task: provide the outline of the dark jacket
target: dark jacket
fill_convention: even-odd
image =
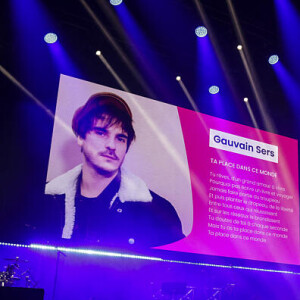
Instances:
[[[78,189],[81,173],[81,166],[78,166],[73,169],[49,182],[46,186],[47,204],[47,232],[46,236],[51,240],[57,241],[61,239],[68,240],[72,243],[85,245],[114,246],[125,246],[152,247],[171,243],[184,237],[180,220],[173,206],[166,200],[148,189],[144,182],[138,177],[122,169],[119,174],[101,194],[96,198],[91,199],[82,197]]]

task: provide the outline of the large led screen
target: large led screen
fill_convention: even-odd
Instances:
[[[238,124],[111,88],[62,75],[59,87],[45,193],[50,208],[53,201],[59,225],[56,230],[56,239],[75,241],[80,245],[111,246],[117,245],[144,246],[152,248],[200,254],[292,264],[299,264],[299,210],[298,187],[298,145],[296,140]],[[110,111],[93,119],[82,134],[75,119],[90,113],[86,103],[95,96],[100,98],[106,95],[115,98],[118,107],[132,118],[135,137],[129,147],[128,142],[131,138],[128,128],[113,115],[108,126],[106,122]]]

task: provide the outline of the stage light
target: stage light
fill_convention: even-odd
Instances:
[[[177,81],[180,81],[181,79],[180,75],[179,77],[178,75],[176,78]]]
[[[242,50],[242,45],[238,45],[237,48],[238,50]]]
[[[96,51],[96,55],[99,56],[101,55],[101,51],[97,50],[99,51]]]
[[[110,4],[114,6],[120,5],[122,2],[122,0],[110,0]]]
[[[220,90],[218,86],[213,85],[213,87],[212,85],[209,89],[209,93],[212,94],[217,94],[219,91]]]
[[[261,268],[247,267],[235,265],[225,265],[209,263],[174,260],[170,259],[165,259],[158,257],[139,255],[130,254],[114,252],[77,248],[72,248],[51,246],[47,245],[35,244],[25,245],[27,244],[16,244],[10,243],[0,242],[0,246],[13,247],[17,247],[33,249],[51,251],[69,252],[70,253],[92,255],[97,256],[101,256],[114,257],[135,259],[155,261],[161,262],[181,264],[210,267],[229,269],[238,269],[256,271],[277,273],[286,274],[300,275],[299,272],[290,271],[286,270],[266,269]]]
[[[244,99],[244,102],[248,102],[248,98],[246,96]]]
[[[268,60],[269,64],[273,65],[277,63],[279,60],[279,59],[278,55],[271,55]]]
[[[204,26],[200,26],[195,29],[195,34],[199,37],[205,37],[207,34],[207,30]]]
[[[58,38],[56,34],[54,33],[47,33],[44,37],[44,41],[49,44],[52,44],[56,42]]]

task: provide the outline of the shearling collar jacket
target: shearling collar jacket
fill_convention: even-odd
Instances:
[[[63,229],[62,238],[70,239],[73,231],[75,219],[75,198],[78,179],[81,173],[82,169],[82,165],[79,165],[74,168],[63,174],[55,178],[46,184],[45,194],[54,195],[60,195],[65,194],[65,224]],[[151,202],[152,198],[151,194],[144,181],[135,175],[129,172],[122,168],[121,173],[121,181],[120,188],[117,194],[112,198],[111,206],[118,196],[122,203],[130,201],[137,202]]]
[[[131,244],[143,247],[152,247],[171,243],[184,237],[181,226],[181,222],[174,207],[165,199],[148,189],[144,181],[138,177],[122,168],[117,183],[113,180],[107,188],[96,198],[91,199],[80,196],[80,192],[78,192],[78,182],[81,176],[82,166],[80,165],[62,175],[57,177],[49,182],[46,186],[45,193],[47,197],[48,215],[53,220],[48,221],[48,231],[54,230],[48,234],[50,235],[55,231],[55,236],[59,239],[67,239],[71,242],[75,241],[84,244],[84,240],[88,240],[90,244],[96,244],[100,246],[121,246]],[[48,206],[53,202],[53,208]],[[105,206],[101,205],[104,203],[108,204]]]

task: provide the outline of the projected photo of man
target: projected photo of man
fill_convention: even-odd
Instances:
[[[45,192],[49,206],[48,215],[48,227],[51,228],[52,236],[60,238],[102,246],[119,246],[131,244],[138,246],[149,247],[158,246],[174,242],[184,237],[180,220],[174,207],[165,199],[150,190],[142,179],[126,170],[122,165],[131,144],[135,139],[135,131],[133,127],[133,119],[131,110],[125,101],[117,95],[112,93],[97,93],[90,97],[84,105],[77,109],[72,119],[72,128],[82,152],[82,164],[51,180],[47,183]]]

